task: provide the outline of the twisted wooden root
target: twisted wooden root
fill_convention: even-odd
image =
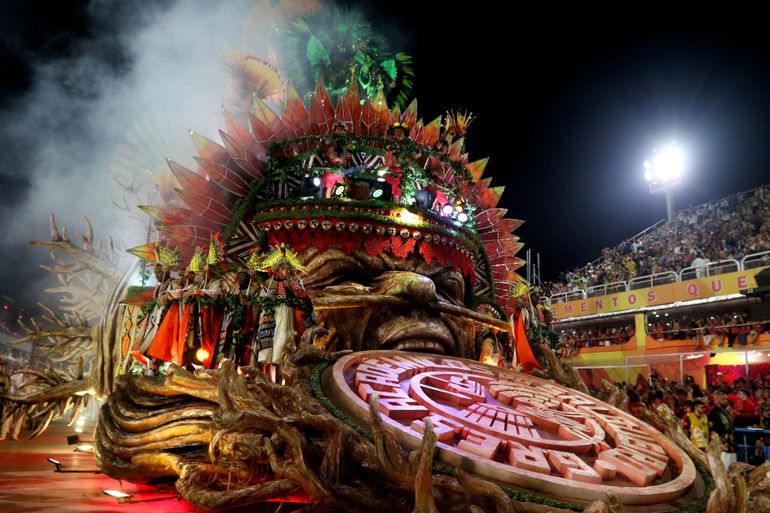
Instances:
[[[301,496],[312,502],[299,511],[322,511],[415,513],[448,513],[474,511],[508,513],[564,513],[555,508],[511,500],[496,484],[458,470],[454,476],[433,475],[433,457],[437,439],[428,421],[422,445],[411,452],[404,449],[392,433],[384,428],[376,394],[369,403],[373,440],[369,440],[330,414],[315,398],[304,380],[292,386],[275,385],[256,373],[254,381],[246,381],[228,361],[220,369],[193,374],[174,366],[167,377],[121,376],[117,390],[102,408],[96,434],[96,454],[101,467],[112,477],[144,482],[162,482],[176,478],[176,488],[182,497],[201,508],[213,511],[241,507],[273,499]],[[296,354],[307,366],[316,361],[313,350]],[[288,371],[292,377],[307,376],[307,369]]]

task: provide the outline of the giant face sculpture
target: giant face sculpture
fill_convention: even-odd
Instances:
[[[348,255],[337,249],[330,249],[322,253],[311,251],[306,260],[305,287],[313,302],[319,326],[335,330],[325,346],[330,349],[366,350],[371,349],[391,349],[426,352],[459,356],[470,358],[474,357],[474,342],[477,324],[473,321],[474,312],[465,308],[466,282],[461,272],[435,263],[429,264],[414,255],[404,260],[385,254],[371,256],[361,250]]]

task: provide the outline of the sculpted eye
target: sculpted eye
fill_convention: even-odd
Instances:
[[[339,258],[329,259],[321,262],[307,271],[307,275],[305,279],[305,286],[311,289],[324,289],[328,287],[332,287],[336,289],[353,287],[355,288],[366,287],[371,284],[372,279],[361,264],[352,258],[344,257]]]
[[[463,279],[456,273],[440,273],[433,278],[437,293],[442,298],[458,304],[463,304],[464,298],[465,285]]]
[[[370,287],[360,283],[354,281],[346,280],[342,280],[337,283],[332,284],[327,287],[327,291],[342,292],[350,292],[348,293],[357,292],[355,293],[370,291]]]
[[[362,272],[352,272],[348,269],[346,272],[336,273],[330,276],[326,287],[327,291],[354,293],[361,293],[369,291],[373,282],[372,277]]]

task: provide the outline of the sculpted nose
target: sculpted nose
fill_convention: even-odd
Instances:
[[[424,305],[436,300],[436,290],[434,282],[429,278],[420,274],[402,271],[400,272],[390,272],[385,279],[385,288],[384,292],[410,301],[417,304]]]

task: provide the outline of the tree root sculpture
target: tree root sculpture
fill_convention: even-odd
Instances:
[[[597,398],[624,411],[628,411],[628,397],[618,386],[602,378],[600,385],[600,388],[597,394]]]
[[[724,448],[718,436],[712,433],[707,450],[703,452],[695,447],[683,431],[681,424],[667,405],[659,405],[654,411],[642,408],[638,410],[639,417],[648,422],[663,426],[664,434],[670,438],[694,460],[710,470],[715,483],[715,488],[710,495],[705,513],[762,513],[767,511],[768,501],[764,493],[770,492],[770,461],[756,467],[741,462],[733,463],[728,470],[720,458]]]
[[[588,394],[588,389],[576,370],[570,364],[562,362],[549,345],[545,344],[540,344],[539,348],[545,359],[547,364],[545,370],[533,372],[536,376],[546,379],[551,379],[563,385],[581,392]]]
[[[664,434],[680,447],[691,458],[706,468],[710,468],[705,454],[691,443],[688,437],[684,432],[681,423],[674,415],[667,405],[660,404],[654,411],[646,408],[639,408],[637,411],[638,417],[652,425],[662,426]]]
[[[272,384],[258,374],[248,382],[229,361],[219,369],[192,374],[174,365],[165,378],[121,375],[116,388],[101,410],[95,438],[96,455],[102,470],[116,478],[157,483],[175,479],[180,496],[201,508],[214,511],[250,505],[267,500],[303,496],[313,504],[301,510],[358,512],[389,511],[394,513],[481,512],[516,513],[555,511],[559,509],[512,500],[495,484],[457,469],[453,476],[433,475],[433,456],[437,437],[428,424],[421,447],[407,452],[389,431],[384,429],[376,395],[370,401],[372,441],[329,413],[315,398],[305,378],[291,386]],[[302,368],[289,372],[292,377],[305,376],[320,358],[313,350],[296,352],[293,361],[303,361]]]

